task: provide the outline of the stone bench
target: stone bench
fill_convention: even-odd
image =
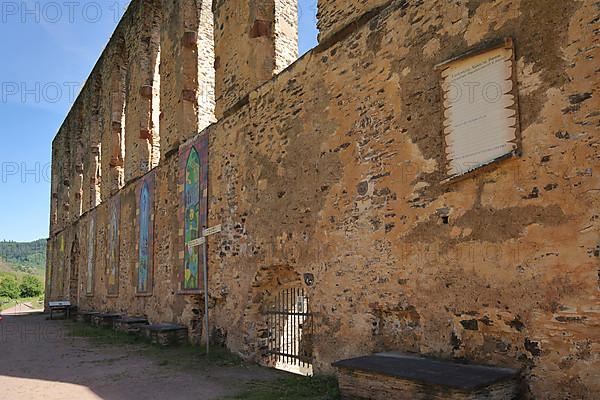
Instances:
[[[76,316],[76,320],[77,322],[86,323],[91,323],[92,321],[92,316],[100,314],[100,312],[92,311],[79,311]]]
[[[118,320],[122,318],[122,314],[112,313],[98,313],[91,316],[91,321],[93,326],[99,327],[110,328],[113,326],[114,321]]]
[[[519,388],[519,372],[512,369],[473,365],[430,359],[408,354],[391,352],[339,361],[332,364],[337,370],[342,399],[357,400],[361,399],[384,400],[398,399],[415,400],[459,399],[464,400],[510,400],[517,399]]]
[[[130,334],[139,334],[141,329],[149,324],[148,320],[144,317],[122,317],[124,318],[113,320],[113,329],[119,332]]]
[[[184,344],[187,341],[188,331],[185,326],[173,324],[154,324],[141,327],[141,331],[145,337],[149,339],[152,343],[164,346]]]

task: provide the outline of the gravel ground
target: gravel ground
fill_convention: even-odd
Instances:
[[[248,365],[193,368],[162,362],[140,350],[140,346],[136,344],[100,344],[88,338],[69,337],[64,321],[50,321],[42,314],[12,315],[26,310],[19,309],[2,312],[3,319],[0,323],[0,400],[109,400],[134,399],[203,400],[218,399],[235,394],[247,383],[281,378],[281,373],[268,369]]]

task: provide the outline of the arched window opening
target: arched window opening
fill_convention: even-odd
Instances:
[[[124,186],[124,179],[125,141],[125,119],[127,67],[123,61],[124,57],[117,57],[117,62],[112,71],[111,76],[110,108],[111,112],[110,159],[110,193],[114,194]]]
[[[138,12],[145,17],[139,28],[139,33],[135,38],[131,38],[127,44],[127,64],[128,70],[126,100],[127,112],[125,116],[125,182],[129,182],[146,174],[159,163],[160,87],[160,30],[161,12],[160,1],[156,0],[144,2]]]

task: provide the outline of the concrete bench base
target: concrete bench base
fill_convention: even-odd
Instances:
[[[173,324],[155,324],[141,327],[141,331],[152,343],[164,346],[177,345],[185,343],[188,337],[188,329],[184,326]]]
[[[99,313],[91,316],[91,321],[92,325],[97,327],[112,328],[114,321],[122,318],[122,314],[108,313]]]
[[[143,317],[125,317],[113,321],[113,327],[116,331],[125,333],[130,334],[139,334],[142,328],[148,325],[148,320]]]
[[[85,323],[91,323],[93,315],[97,315],[101,313],[97,312],[91,311],[82,311],[77,313],[76,317],[76,321],[78,322]]]
[[[517,399],[519,388],[517,370],[474,365],[469,365],[430,359],[399,353],[381,353],[376,355],[340,361],[333,364],[337,368],[340,389],[343,400],[404,400],[510,400]]]

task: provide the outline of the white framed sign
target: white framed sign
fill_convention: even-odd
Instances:
[[[519,154],[519,145],[520,131],[516,87],[513,41],[506,38],[501,45],[450,60],[436,66],[441,76],[441,86],[443,98],[444,132],[447,181],[489,164]]]

